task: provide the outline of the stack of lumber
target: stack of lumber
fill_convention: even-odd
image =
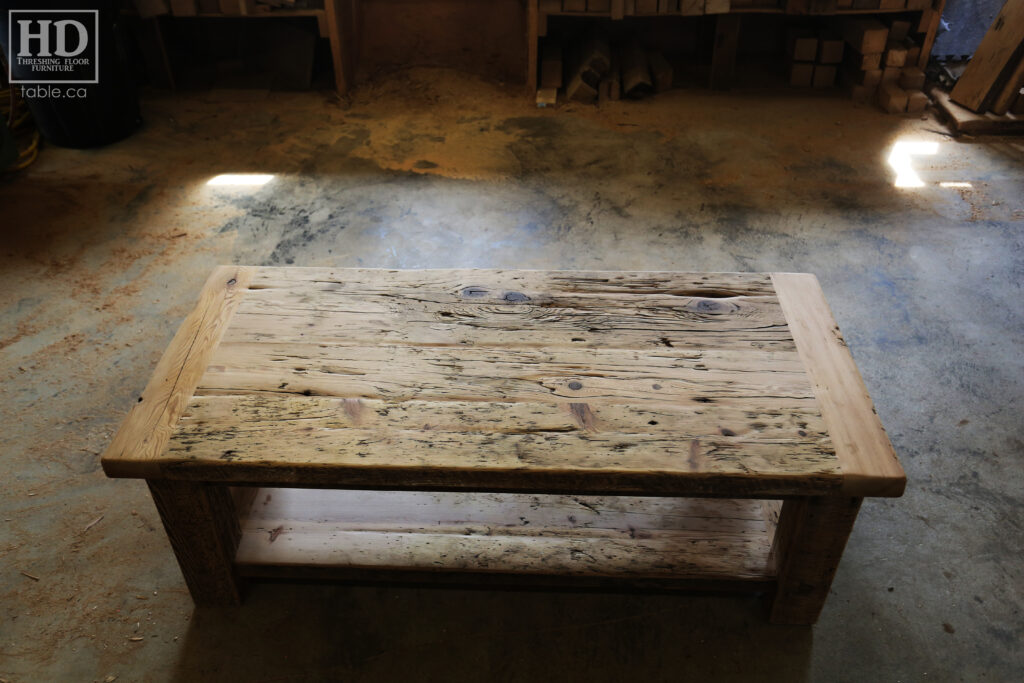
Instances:
[[[930,101],[923,91],[925,75],[919,65],[921,61],[921,48],[918,42],[909,35],[913,27],[912,22],[899,19],[885,23],[872,18],[835,18],[832,23],[833,29],[843,37],[847,47],[843,61],[843,80],[853,99],[860,102],[877,102],[880,107],[889,113],[922,112]]]
[[[631,40],[611,46],[604,36],[595,33],[590,35],[587,39],[564,50],[561,43],[550,38],[545,39],[541,52],[540,67],[540,85],[537,98],[538,106],[550,106],[556,103],[559,93],[568,101],[584,103],[601,103],[627,98],[638,99],[657,92],[662,92],[673,87],[674,68],[660,52],[646,49],[637,41]]]
[[[789,58],[789,85],[801,87],[809,86],[822,87],[829,87],[835,84],[838,66],[842,62],[844,50],[844,42],[838,35],[828,31],[816,31],[806,28],[791,28],[787,37],[787,51]]]
[[[1008,0],[985,35],[962,75],[950,93],[950,100],[978,115],[990,111],[997,116],[1005,115],[1009,112],[1020,112],[1024,106],[1020,92],[1024,85],[1024,2],[1017,0]]]

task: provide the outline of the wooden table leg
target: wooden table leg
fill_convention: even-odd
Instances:
[[[816,622],[824,604],[841,557],[856,518],[862,499],[843,497],[813,497],[785,500],[780,515],[773,554],[776,559],[778,574],[778,585],[771,616],[772,622],[783,624],[812,624]]]
[[[194,602],[198,606],[213,606],[236,605],[240,603],[240,594],[233,564],[241,533],[229,487],[214,484],[160,480],[147,480],[149,487]]]

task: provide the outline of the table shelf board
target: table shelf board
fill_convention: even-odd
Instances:
[[[557,574],[566,576],[647,579],[687,579],[768,582],[775,578],[770,555],[780,501],[735,499],[677,499],[619,496],[572,496],[488,493],[423,492],[258,488],[250,507],[240,512],[241,539],[235,560],[240,572],[249,575],[293,574],[304,568],[430,572],[476,572],[492,574]]]

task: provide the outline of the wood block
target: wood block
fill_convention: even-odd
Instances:
[[[661,53],[656,51],[648,51],[648,62],[656,92],[663,92],[672,88],[673,82],[673,68]]]
[[[905,46],[899,43],[889,43],[885,51],[883,63],[885,67],[902,67],[906,64],[907,50]]]
[[[899,78],[902,71],[901,67],[885,67],[882,71],[881,83],[898,85]]]
[[[635,11],[637,15],[656,15],[658,12],[658,4],[657,0],[636,0],[635,7]]]
[[[819,65],[814,66],[814,72],[812,84],[815,87],[830,87],[835,84],[837,69],[836,65]]]
[[[925,73],[919,68],[915,66],[906,66],[901,71],[898,80],[899,85],[905,89],[912,90],[920,90],[924,87],[925,79]]]
[[[868,71],[853,70],[848,68],[845,72],[846,80],[856,85],[863,85],[873,89],[877,87],[881,83],[883,72],[881,69],[867,70]]]
[[[704,15],[704,0],[680,0],[680,14],[686,16]]]
[[[866,103],[873,102],[876,98],[877,87],[871,86],[852,84],[848,84],[847,90],[852,100],[859,103]]]
[[[837,31],[852,48],[861,54],[880,53],[884,51],[888,40],[888,27],[876,20],[868,18],[852,18],[844,17],[833,20],[832,25]]]
[[[851,9],[853,6],[853,0],[837,0],[837,9]]]
[[[914,44],[908,39],[906,44],[907,52],[906,65],[918,65],[920,58],[921,47],[915,44]]]
[[[881,63],[882,53],[876,53],[863,55],[851,49],[846,49],[844,53],[844,64],[858,70],[872,70],[881,68]]]
[[[567,12],[585,12],[587,8],[587,0],[563,0],[562,5],[562,11]]]
[[[541,76],[540,80],[542,88],[553,88],[557,89],[561,87],[563,83],[563,67],[562,48],[560,44],[549,40],[545,41],[541,63]]]
[[[884,10],[896,10],[905,8],[906,0],[880,0],[878,8]]]
[[[842,62],[844,51],[844,41],[840,38],[826,34],[819,37],[819,45],[817,58],[817,62],[823,64],[837,64]]]
[[[808,87],[812,84],[815,67],[813,63],[805,62],[794,62],[790,64],[789,79],[789,85],[796,87]]]
[[[542,87],[538,89],[536,97],[536,104],[538,108],[554,107],[557,103],[557,89],[549,87]]]
[[[623,19],[625,12],[625,4],[624,0],[611,0],[611,7],[610,12],[612,20],[619,20]]]
[[[887,113],[901,113],[906,112],[908,101],[907,93],[896,84],[883,82],[878,91],[878,103]]]
[[[924,111],[927,107],[929,103],[929,99],[925,93],[919,90],[912,90],[907,93],[908,97],[907,112],[912,113],[919,113]]]
[[[730,12],[731,6],[730,0],[705,0],[705,5],[704,14],[724,14]]]
[[[880,0],[853,0],[852,9],[863,10],[879,9],[880,4]]]
[[[794,61],[803,62],[814,62],[818,53],[818,39],[808,30],[793,28],[788,32],[787,39],[787,48],[789,57]]]
[[[586,8],[588,12],[605,13],[610,13],[611,9],[611,0],[586,0]]]
[[[907,38],[911,27],[911,22],[903,20],[894,20],[889,23],[889,42],[895,42],[902,41]]]
[[[932,0],[907,0],[906,7],[908,11],[920,11],[930,9],[932,5]]]
[[[198,12],[202,14],[214,14],[220,12],[220,5],[219,0],[197,0],[197,6]]]
[[[239,0],[219,0],[220,13],[227,15],[242,15],[242,8]]]
[[[171,11],[174,16],[195,16],[198,12],[198,6],[196,0],[170,0],[170,5]]]

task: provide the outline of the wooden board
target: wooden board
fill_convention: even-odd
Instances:
[[[827,391],[846,391],[860,381],[849,355],[836,373],[818,376],[807,364],[831,352],[796,336],[792,323],[807,314],[820,323],[820,299],[786,303],[777,296],[778,275],[743,274],[499,271],[409,271],[247,268],[244,294],[229,298],[233,316],[205,335],[185,334],[171,349],[190,343],[187,382],[174,391],[173,409],[154,420],[142,412],[130,417],[102,461],[109,475],[327,487],[740,496],[821,495],[852,485],[863,495],[898,495],[889,470],[874,474],[869,467],[877,435],[837,431],[855,455],[846,463],[828,435]],[[175,376],[180,349],[163,362],[157,376]],[[208,317],[193,313],[186,330]],[[871,407],[865,392],[855,408]],[[163,441],[149,436],[154,424]]]
[[[977,114],[953,102],[948,93],[938,88],[933,88],[930,93],[934,102],[956,134],[983,135],[1008,134],[1017,134],[1024,133],[1024,116],[1018,116],[1011,113],[999,116],[989,112],[982,114]]]
[[[772,279],[798,348],[812,381],[819,404],[841,464],[844,478],[843,492],[851,496],[882,495],[900,496],[905,488],[905,475],[873,405],[845,341],[832,315],[816,277],[810,274],[796,273],[773,273]]]
[[[1024,57],[1024,3],[1019,0],[1008,0],[985,35],[960,78],[950,93],[951,100],[977,113],[981,113],[987,110],[999,93],[1019,61]]]
[[[465,493],[385,492],[264,488],[257,491],[252,507],[241,519],[242,537],[235,560],[243,574],[259,574],[258,567],[307,567],[435,572],[456,571],[508,574],[550,574],[644,578],[769,580],[774,577],[769,557],[780,502],[756,501]]]

